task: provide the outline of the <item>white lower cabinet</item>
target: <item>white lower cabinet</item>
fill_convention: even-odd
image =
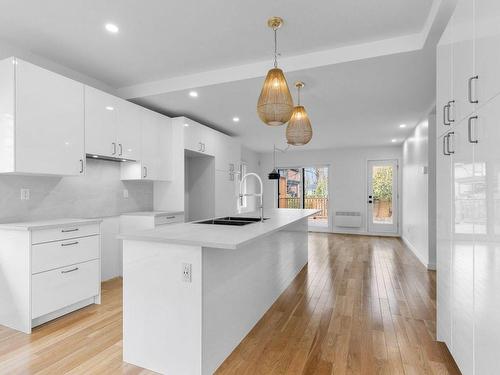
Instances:
[[[31,333],[31,328],[93,303],[100,303],[101,247],[100,220],[76,220],[72,219],[30,223],[0,224],[0,263],[3,271],[0,280],[0,324],[27,333]]]

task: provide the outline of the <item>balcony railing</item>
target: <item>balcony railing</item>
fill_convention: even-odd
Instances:
[[[322,219],[326,219],[328,216],[328,198],[320,197],[308,197],[304,199],[304,208],[309,209],[315,209],[322,210],[313,217],[315,218]],[[301,204],[302,198],[279,197],[279,208],[301,208]]]

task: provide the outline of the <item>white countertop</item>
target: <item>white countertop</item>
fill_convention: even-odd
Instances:
[[[182,211],[142,211],[140,212],[136,212],[124,213],[120,215],[123,216],[148,216],[155,217],[167,215],[181,215],[185,213]]]
[[[317,209],[267,209],[264,216],[269,219],[263,223],[258,222],[239,227],[239,226],[212,225],[208,224],[184,223],[166,225],[155,229],[136,232],[124,233],[118,236],[119,239],[128,240],[173,243],[187,245],[228,249],[235,249],[249,242],[277,231],[295,222],[319,212]],[[253,212],[233,216],[242,216],[259,217],[259,212]]]
[[[60,227],[64,227],[81,225],[85,225],[101,223],[103,221],[100,219],[86,219],[64,218],[59,219],[45,220],[38,221],[22,222],[0,224],[0,230],[28,230],[26,231],[35,230],[48,229]]]

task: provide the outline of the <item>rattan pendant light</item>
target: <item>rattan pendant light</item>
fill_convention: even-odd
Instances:
[[[277,126],[282,125],[289,121],[293,110],[293,101],[286,79],[282,70],[278,68],[277,59],[278,54],[277,49],[277,30],[283,25],[283,20],[278,17],[273,17],[268,20],[268,26],[273,29],[275,45],[274,54],[274,68],[268,71],[257,105],[257,111],[260,118],[264,123],[270,126]]]
[[[295,83],[298,91],[298,105],[294,107],[292,115],[290,120],[287,126],[286,133],[287,143],[291,145],[298,146],[304,145],[308,143],[312,138],[312,127],[307,113],[304,106],[300,105],[300,90],[304,87],[304,83],[299,81]]]

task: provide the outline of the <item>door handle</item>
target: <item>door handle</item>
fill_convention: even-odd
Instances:
[[[202,151],[203,147],[202,148],[202,144],[203,143],[199,142],[199,146],[198,151]]]
[[[146,178],[147,176],[147,171],[148,171],[146,166],[143,167],[144,173],[143,178]]]
[[[61,271],[62,274],[70,273],[75,271],[79,270],[79,267],[75,267],[75,268],[68,270]]]
[[[472,99],[472,83],[474,80],[478,80],[479,77],[477,75],[470,78],[469,77],[468,84],[468,97],[469,103],[473,104],[477,104],[478,102],[478,100],[476,99]]]
[[[454,118],[452,119],[450,115],[450,112],[452,108],[452,104],[453,106],[455,102],[455,100],[452,100],[448,102],[447,107],[447,117],[448,125],[452,125],[450,124],[456,121],[455,120]]]
[[[115,155],[117,150],[116,147],[116,143],[114,142],[112,142],[112,155]]]
[[[63,233],[74,232],[79,230],[79,228],[75,228],[73,229],[62,229],[61,232]]]
[[[451,125],[447,120],[448,116],[447,115],[447,108],[449,108],[449,104],[447,104],[443,106],[443,124],[447,126]]]
[[[84,163],[83,159],[80,159],[80,174],[84,172]]]
[[[447,140],[447,135],[445,136],[443,136],[443,155],[447,156],[451,155],[447,152],[446,146]]]
[[[79,242],[77,241],[73,241],[75,242],[65,243],[61,243],[61,245],[62,247],[71,246],[79,244]]]
[[[450,147],[450,136],[454,135],[456,133],[452,132],[449,132],[446,137],[447,140],[446,144],[447,142],[447,149],[448,155],[454,154],[455,152],[455,150],[451,150]]]
[[[478,139],[473,140],[472,137],[472,126],[473,120],[477,120],[478,118],[478,116],[470,116],[468,120],[468,139],[469,143],[476,144],[479,142]]]
[[[122,156],[123,152],[123,147],[121,143],[119,145],[120,153],[119,151],[119,156]]]

